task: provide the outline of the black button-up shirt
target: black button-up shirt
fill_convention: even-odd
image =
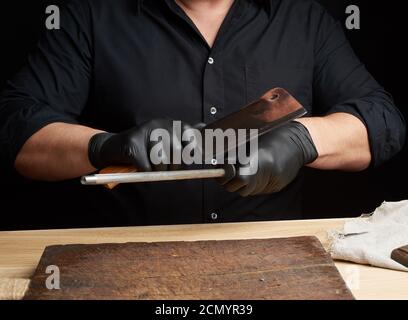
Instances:
[[[70,2],[61,12],[61,29],[46,31],[35,52],[30,55],[27,66],[10,81],[2,94],[0,108],[0,143],[3,161],[11,167],[20,148],[33,133],[52,122],[78,123],[112,132],[122,131],[155,118],[170,118],[190,123],[211,122],[227,115],[260,96],[271,87],[284,87],[305,106],[311,116],[338,112],[352,113],[367,125],[374,166],[384,162],[400,150],[405,134],[404,122],[390,96],[371,76],[353,52],[343,33],[342,28],[320,5],[312,1],[272,0],[260,4],[256,1],[236,0],[223,23],[211,49],[193,23],[177,4],[170,0],[146,0],[142,2],[135,0],[79,0]],[[156,224],[191,223],[300,218],[300,178],[279,194],[244,198],[225,191],[213,181],[188,181],[123,185],[112,191],[99,187],[83,187],[73,182],[70,193],[64,192],[70,203],[77,203],[77,210],[96,217],[95,224]]]

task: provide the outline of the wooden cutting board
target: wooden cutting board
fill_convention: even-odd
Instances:
[[[316,237],[297,237],[291,238],[255,240],[143,243],[51,246],[46,248],[33,277],[24,299],[217,299],[349,299],[354,299],[326,251]],[[50,290],[46,288],[46,279],[51,275],[46,273],[46,268],[51,265],[58,266],[60,273],[60,289]]]

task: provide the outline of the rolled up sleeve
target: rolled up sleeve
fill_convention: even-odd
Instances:
[[[333,19],[326,11],[322,10],[320,18],[319,30],[315,46],[314,84],[314,106],[317,113],[324,115],[341,112],[352,114],[361,120],[367,128],[372,158],[372,166],[376,167],[388,160],[402,149],[406,136],[406,125],[403,116],[395,105],[392,97],[371,75],[357,57],[345,36],[341,24]]]
[[[48,124],[56,122],[76,123],[86,105],[89,93],[92,61],[92,55],[89,18],[86,6],[86,1],[70,1],[61,11],[61,28],[57,30],[49,30],[45,31],[36,48],[29,56],[26,64],[6,85],[0,95],[0,138],[1,160],[8,167],[12,167],[19,152],[26,141],[36,132]]]

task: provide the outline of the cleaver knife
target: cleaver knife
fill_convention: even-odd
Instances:
[[[232,129],[236,131],[239,129],[257,129],[258,134],[255,136],[247,134],[244,140],[237,143],[232,147],[236,148],[252,139],[303,116],[307,113],[306,109],[293,97],[285,90],[281,88],[275,88],[268,91],[259,99],[242,108],[238,111],[231,114],[204,127],[201,131],[208,129],[220,129],[224,131],[228,129]],[[192,170],[165,171],[147,172],[138,172],[137,168],[129,166],[114,166],[103,169],[98,174],[88,175],[81,178],[82,185],[104,185],[111,190],[119,184],[126,183],[155,182],[214,178],[218,178],[235,175],[235,169],[233,165],[228,165],[223,168],[212,169]],[[228,152],[230,148],[226,148],[223,152]]]

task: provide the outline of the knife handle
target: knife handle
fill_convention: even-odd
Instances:
[[[106,174],[125,173],[131,173],[138,172],[138,170],[136,167],[132,166],[111,166],[100,170],[99,174]],[[110,184],[106,184],[105,187],[111,190],[118,186],[118,183],[108,183]]]
[[[394,250],[392,251],[391,258],[395,261],[408,268],[408,245]]]

